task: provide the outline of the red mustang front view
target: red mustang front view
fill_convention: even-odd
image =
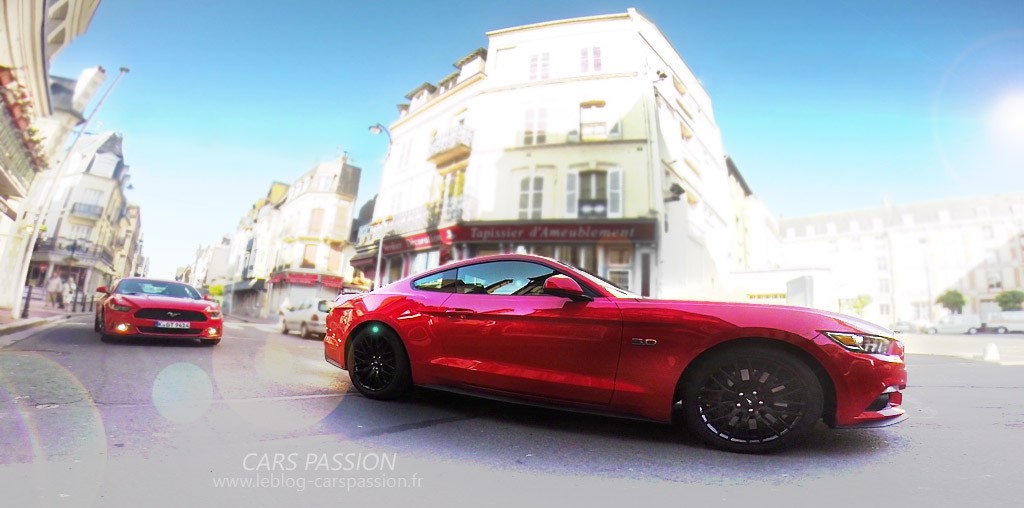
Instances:
[[[200,339],[203,344],[214,345],[220,343],[223,325],[220,306],[216,302],[205,299],[194,287],[179,282],[137,278],[120,279],[110,290],[103,285],[96,290],[103,294],[96,308],[94,327],[104,341],[114,337],[179,338]]]
[[[457,262],[389,285],[368,294],[341,297],[327,319],[325,360],[349,372],[353,385],[369,399],[397,399],[414,384],[513,401],[668,422],[679,421],[706,443],[731,451],[762,452],[788,445],[804,436],[820,420],[833,427],[877,427],[896,423],[906,418],[901,402],[907,379],[902,345],[890,330],[847,316],[797,307],[657,300],[634,295],[581,271],[551,259],[524,255],[498,255]]]

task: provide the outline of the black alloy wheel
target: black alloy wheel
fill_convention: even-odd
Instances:
[[[822,386],[813,371],[799,359],[788,353],[767,347],[745,347],[726,351],[704,359],[686,379],[682,400],[683,417],[688,428],[703,441],[715,447],[730,451],[748,453],[761,453],[787,446],[804,437],[822,417],[824,403]]]
[[[380,400],[393,400],[402,396],[411,387],[411,373],[407,354],[400,340],[391,332],[377,325],[373,325],[355,334],[348,349],[347,364],[352,383],[360,393],[369,398]]]

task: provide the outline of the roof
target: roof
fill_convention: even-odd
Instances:
[[[460,68],[467,63],[473,59],[477,57],[484,58],[482,59],[486,60],[487,50],[484,48],[478,48],[465,56],[456,61],[453,65],[457,68]]]
[[[410,100],[414,97],[421,91],[425,89],[430,93],[436,92],[436,86],[428,82],[425,82],[404,96]]]

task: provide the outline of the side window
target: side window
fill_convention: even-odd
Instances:
[[[542,295],[544,282],[549,277],[558,273],[553,269],[536,263],[524,261],[498,261],[460,267],[458,271],[458,292],[468,294],[519,295]]]
[[[413,287],[419,290],[439,292],[455,292],[456,282],[456,270],[452,269],[417,279],[413,282]]]

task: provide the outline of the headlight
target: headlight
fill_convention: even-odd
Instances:
[[[221,312],[220,308],[210,307],[209,306],[206,310],[210,318],[215,318],[213,319],[220,318],[221,316]]]
[[[111,309],[119,312],[128,312],[132,310],[131,306],[126,305],[119,303],[113,302],[109,305]]]
[[[871,354],[878,354],[889,355],[894,354],[894,346],[898,346],[900,343],[897,339],[893,338],[872,335],[841,332],[822,332],[827,336],[847,349],[852,351]]]

